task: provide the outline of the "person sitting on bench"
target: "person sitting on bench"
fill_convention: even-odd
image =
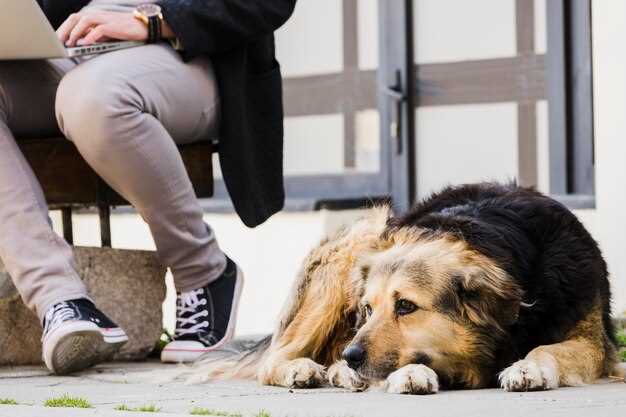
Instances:
[[[66,46],[83,45],[110,40],[147,40],[147,45],[89,57],[48,60],[0,62],[0,256],[27,306],[35,311],[44,325],[43,354],[47,366],[58,375],[78,371],[108,359],[127,339],[126,333],[96,308],[76,270],[71,246],[53,231],[43,191],[19,148],[15,138],[59,136],[59,131],[72,142],[89,165],[117,192],[132,204],[150,227],[161,262],[171,269],[178,294],[175,340],[165,347],[161,359],[170,362],[190,362],[205,352],[218,347],[233,337],[237,305],[243,282],[242,270],[220,250],[212,229],[203,220],[203,213],[176,145],[219,138],[219,153],[224,179],[237,213],[248,227],[255,227],[284,206],[282,161],[283,119],[280,67],[275,59],[273,32],[289,18],[295,6],[295,0],[119,0],[37,0]]]

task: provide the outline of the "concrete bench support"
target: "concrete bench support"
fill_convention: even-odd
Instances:
[[[74,247],[78,271],[93,298],[101,309],[125,330],[129,337],[129,341],[115,358],[121,360],[142,360],[152,351],[162,332],[162,304],[165,298],[165,286],[164,281],[166,269],[160,265],[154,252],[105,248]],[[41,342],[42,328],[35,314],[25,307],[2,264],[0,262],[0,365],[28,365],[41,363]]]

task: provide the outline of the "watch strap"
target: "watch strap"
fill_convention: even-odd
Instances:
[[[162,22],[159,16],[152,16],[148,18],[148,43],[155,43],[160,41],[162,37]]]

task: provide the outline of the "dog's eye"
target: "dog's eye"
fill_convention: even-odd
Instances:
[[[371,306],[368,304],[367,303],[364,307],[365,312],[368,317],[372,315],[373,311]]]
[[[401,299],[396,302],[395,311],[396,309],[396,314],[401,315],[406,315],[411,313],[417,310],[417,306],[413,303],[412,302],[405,299]]]

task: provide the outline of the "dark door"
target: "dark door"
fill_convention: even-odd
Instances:
[[[389,1],[381,0],[381,59],[379,79],[379,103],[382,123],[381,134],[391,146],[389,155],[390,189],[396,206],[401,209],[447,184],[496,180],[501,181],[514,180],[523,185],[536,187],[561,199],[574,207],[585,207],[593,203],[593,134],[591,90],[590,2],[586,1],[569,2],[562,0],[415,0]]]
[[[388,147],[387,157],[389,170],[390,192],[395,210],[406,210],[415,199],[415,115],[413,110],[416,97],[413,58],[413,0],[386,1],[382,0],[379,2],[380,14],[380,42],[381,46],[378,85],[379,107],[381,115],[381,137]]]

